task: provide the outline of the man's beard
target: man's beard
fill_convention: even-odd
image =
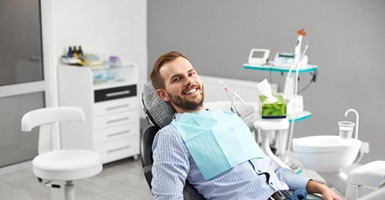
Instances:
[[[202,98],[201,99],[199,102],[193,101],[188,100],[183,98],[182,96],[178,95],[174,96],[169,93],[168,94],[168,95],[170,99],[170,103],[174,104],[174,105],[184,109],[185,110],[194,110],[198,108],[199,107],[203,106],[204,97],[203,86],[202,86],[200,91],[201,93]]]

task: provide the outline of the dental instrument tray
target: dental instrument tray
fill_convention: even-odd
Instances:
[[[282,95],[275,95],[275,96],[277,99],[277,101],[273,102],[269,101],[265,95],[261,95],[259,96],[260,102],[260,113],[262,118],[286,118],[287,105],[286,101],[283,97]]]

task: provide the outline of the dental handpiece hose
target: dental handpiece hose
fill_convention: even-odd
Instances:
[[[245,106],[245,102],[244,101],[236,92],[232,90],[225,84],[223,83],[225,82],[219,81],[219,83],[221,83],[223,85],[228,96],[231,101],[232,104],[234,104],[234,101],[236,98],[241,101],[242,105]],[[230,97],[230,92],[233,96],[233,98]]]
[[[301,58],[303,54],[301,56],[301,52],[302,40],[305,35],[306,37],[306,33],[303,28],[299,30],[297,30],[298,37],[294,52],[294,63],[289,70],[289,71],[286,78],[285,85],[285,89],[284,94],[289,96],[293,95],[297,95],[297,89],[298,85],[297,84],[298,78],[296,75],[296,80],[294,80],[294,83],[291,82],[293,81],[290,81],[290,76],[292,72],[293,69],[296,69],[297,74],[298,72],[298,65]],[[289,91],[288,89],[290,84],[295,84],[294,85],[294,88],[290,88],[294,90]],[[305,50],[304,53],[306,53]]]
[[[303,52],[301,53],[299,58],[297,62],[296,63],[296,71],[295,88],[294,95],[298,95],[298,81],[299,71],[298,66],[301,61],[302,63],[302,61],[304,58],[306,54],[307,50],[309,46],[309,44],[307,40],[306,45]]]

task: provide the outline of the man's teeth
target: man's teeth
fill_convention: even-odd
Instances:
[[[187,90],[186,94],[190,94],[196,91],[196,89],[192,89],[188,91]]]

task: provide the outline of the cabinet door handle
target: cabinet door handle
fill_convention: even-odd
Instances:
[[[108,139],[109,137],[113,137],[125,134],[127,134],[131,131],[130,130],[127,130],[123,131],[110,134],[107,134]]]
[[[129,117],[123,117],[125,118],[121,118],[107,121],[106,120],[106,124],[109,124],[117,122],[124,121],[129,119]]]
[[[127,149],[131,148],[130,147],[130,145],[126,145],[128,146],[124,146],[122,147],[109,150],[107,150],[107,153],[111,153],[122,150]]]
[[[128,107],[131,106],[129,104],[125,104],[123,105],[122,105],[111,107],[106,108],[107,111],[117,109]]]
[[[128,94],[130,94],[130,90],[123,90],[125,91],[113,92],[104,94],[107,96],[105,97],[111,97],[123,95]]]

